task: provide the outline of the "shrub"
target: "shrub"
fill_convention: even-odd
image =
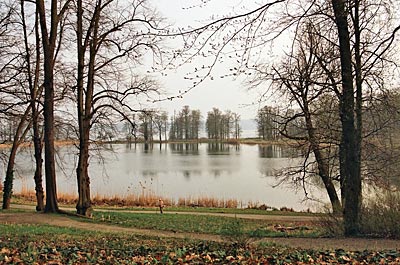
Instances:
[[[362,208],[361,215],[361,233],[365,235],[388,238],[393,238],[400,239],[400,192],[393,192],[388,191],[377,194],[375,198],[367,200]]]
[[[336,237],[343,236],[344,234],[344,229],[343,220],[341,215],[336,215],[330,212],[320,216],[318,221],[318,225],[321,226],[323,235],[329,237]]]
[[[361,208],[360,217],[360,236],[365,236],[387,238],[400,239],[400,192],[381,191],[373,197],[364,200],[364,204]],[[329,213],[319,217],[319,222],[326,236],[343,236],[344,233],[343,220],[341,216],[335,215]]]

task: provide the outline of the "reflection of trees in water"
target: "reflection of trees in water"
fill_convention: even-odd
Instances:
[[[154,145],[151,143],[152,144],[146,143],[144,143],[144,153],[151,153],[153,150]]]
[[[202,171],[198,170],[183,170],[182,173],[185,179],[185,180],[189,180],[192,178],[190,177],[196,176],[200,176],[202,175]]]
[[[273,177],[277,175],[279,171],[280,167],[282,163],[279,163],[279,161],[271,159],[266,159],[264,160],[259,160],[259,171],[262,175],[264,177]]]
[[[207,148],[207,153],[208,155],[225,154],[229,154],[230,151],[232,146],[228,144],[217,142],[211,142],[213,143],[208,143]]]
[[[282,157],[282,150],[281,146],[273,145],[269,145],[265,146],[259,145],[258,147],[259,155],[260,157],[267,158],[277,158]]]
[[[215,178],[219,178],[221,176],[226,175],[230,175],[231,173],[232,172],[228,170],[224,170],[214,169],[208,171],[210,175],[214,177]]]
[[[285,146],[277,145],[259,145],[258,148],[259,152],[259,156],[265,158],[292,158],[300,156],[300,150],[293,148]]]
[[[144,170],[141,172],[144,178],[151,178],[152,181],[153,179],[154,178],[158,177],[158,176],[160,172],[161,171],[149,170]]]
[[[186,155],[188,154],[193,155],[198,155],[199,153],[199,144],[197,143],[170,143],[169,145],[173,153],[176,153]]]
[[[126,152],[130,152],[132,150],[138,150],[138,146],[142,152],[143,150],[143,153],[153,153],[153,151],[159,151],[159,153],[163,153],[163,152],[167,151],[167,147],[168,145],[164,143],[157,143],[159,144],[151,143],[139,143],[141,144],[135,143],[126,143],[125,146],[125,150]]]

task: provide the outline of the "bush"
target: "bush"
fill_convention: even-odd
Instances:
[[[385,238],[400,239],[400,192],[391,192],[387,191],[378,193],[373,198],[365,199],[360,214],[360,236],[364,236]],[[329,212],[319,218],[319,222],[324,231],[325,236],[334,237],[343,236],[344,234],[343,218],[339,215],[334,215]]]
[[[390,192],[388,191],[377,194],[375,198],[367,200],[362,208],[361,215],[361,233],[365,235],[377,237],[391,238],[400,239],[400,192]]]
[[[320,216],[318,222],[319,225],[322,229],[322,233],[324,236],[331,237],[336,237],[343,236],[344,232],[343,219],[341,215],[336,215],[332,213],[329,212],[325,214]]]

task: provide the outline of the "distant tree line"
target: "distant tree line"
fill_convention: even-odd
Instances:
[[[224,113],[217,108],[213,108],[212,110],[207,113],[206,127],[206,131],[209,139],[229,139],[233,138],[235,139],[239,139],[241,130],[240,125],[240,115],[239,115],[228,110]]]
[[[128,122],[124,128],[125,133],[128,141],[141,139],[146,142],[160,141],[167,140],[173,141],[196,140],[200,139],[200,133],[204,124],[200,110],[193,110],[186,104],[180,111],[176,112],[169,118],[167,112],[154,110],[149,111],[145,111],[139,115],[133,117],[134,123],[133,129]],[[215,140],[239,139],[241,134],[240,115],[228,110],[224,113],[217,108],[214,108],[206,114],[205,129],[207,138]]]
[[[170,125],[169,138],[171,140],[195,140],[199,139],[199,134],[201,126],[201,114],[199,110],[190,110],[190,107],[186,105],[182,109],[182,110],[172,116]]]

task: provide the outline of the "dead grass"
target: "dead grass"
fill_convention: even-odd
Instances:
[[[55,142],[55,146],[66,146],[73,145],[78,143],[77,140],[58,140],[56,141]],[[1,143],[0,145],[0,149],[4,149],[11,148],[12,144],[12,142],[8,142],[4,143]],[[29,141],[27,141],[20,144],[20,147],[33,147],[33,142]]]
[[[149,192],[150,193],[130,194],[126,196],[115,196],[109,197],[97,194],[92,197],[92,204],[96,206],[107,206],[130,207],[157,207],[161,198],[166,206],[193,207],[225,208],[238,208],[239,202],[234,199],[219,199],[208,197],[186,198],[180,198],[176,201],[170,198],[161,197]],[[13,195],[16,200],[25,202],[36,203],[36,199],[35,192],[27,189],[22,189],[22,191]],[[58,193],[58,201],[60,204],[73,205],[77,203],[77,195],[68,193]]]
[[[221,208],[238,208],[239,204],[237,200],[233,199],[219,199],[208,197],[198,197],[196,198],[180,198],[177,203],[176,206],[185,207],[202,207]]]

